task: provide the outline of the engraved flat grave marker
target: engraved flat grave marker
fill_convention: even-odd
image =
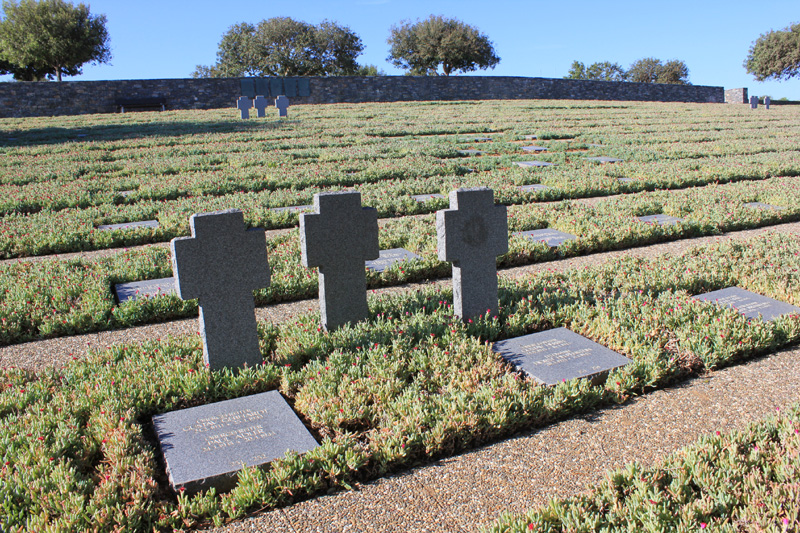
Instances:
[[[523,145],[522,150],[530,152],[541,152],[549,150],[545,147],[537,146],[524,146]]]
[[[204,360],[211,370],[241,367],[246,364],[252,367],[263,361],[258,339],[253,291],[269,286],[270,280],[265,230],[261,228],[245,229],[243,212],[235,209],[194,215],[190,216],[191,237],[176,238],[171,241],[172,261],[178,296],[182,299],[199,299],[199,327],[204,349]]]
[[[536,140],[538,139],[538,135],[525,135],[523,136],[524,140]]]
[[[565,328],[558,328],[493,343],[493,351],[538,382],[548,386],[578,378],[591,378],[594,384],[599,384],[604,381],[608,371],[621,367],[631,362],[628,358]]]
[[[403,248],[396,248],[394,249],[380,250],[379,258],[375,260],[366,261],[366,268],[376,272],[383,272],[395,263],[409,261],[416,259],[421,259],[421,257]]]
[[[355,323],[366,318],[369,312],[367,303],[365,261],[379,259],[379,248],[377,212],[374,208],[361,207],[361,193],[350,191],[343,192],[319,193],[314,196],[314,213],[301,213],[300,218],[301,256],[303,267],[319,267],[319,299],[322,327],[328,331],[349,323]]]
[[[463,150],[458,150],[458,153],[465,156],[471,156],[475,155],[477,156],[482,155],[485,153],[483,151],[471,149],[465,149]]]
[[[266,117],[266,108],[269,107],[269,101],[266,97],[261,95],[257,95],[253,102],[253,106],[257,112],[257,117],[262,118]]]
[[[527,192],[542,191],[547,190],[550,188],[546,186],[541,184],[534,184],[530,185],[526,185],[517,187],[520,191]]]
[[[142,228],[158,228],[160,223],[156,220],[148,220],[144,221],[129,222],[116,224],[101,225],[96,228],[101,231],[107,231],[122,230]]]
[[[239,472],[243,467],[260,466],[282,457],[289,451],[304,453],[318,447],[317,442],[278,391],[263,393],[171,412],[153,417],[153,424],[164,458],[170,483],[174,490],[185,489],[190,495],[214,487],[221,493],[235,487]]]
[[[237,101],[237,107],[240,111],[240,119],[250,119],[249,110],[252,106],[252,100],[246,96],[241,96]]]
[[[543,242],[550,247],[554,248],[567,241],[578,239],[575,235],[549,228],[533,230],[530,231],[516,232],[514,234],[528,239],[535,242]]]
[[[596,157],[584,157],[583,159],[590,161],[598,162],[603,164],[610,163],[623,162],[624,160],[616,158],[603,156],[598,156]]]
[[[442,199],[446,197],[442,194],[436,193],[431,194],[412,195],[411,198],[418,202],[425,202],[431,199]]]
[[[496,257],[508,252],[508,226],[506,205],[494,205],[493,190],[483,187],[457,189],[449,193],[450,209],[437,211],[436,222],[439,260],[452,262],[454,314],[465,320],[488,313],[496,314],[498,307],[498,289]]]
[[[675,225],[684,220],[683,218],[676,217],[664,214],[657,214],[653,215],[643,216],[636,217],[639,221],[647,223],[651,223],[659,225]]]
[[[483,142],[492,142],[493,140],[492,138],[488,137],[478,137],[470,139],[469,139],[465,142],[474,142],[478,143]]]
[[[732,308],[738,311],[747,318],[757,318],[760,314],[765,321],[772,321],[784,314],[800,312],[800,307],[796,306],[736,287],[729,287],[724,289],[695,296],[696,300],[711,302]]]
[[[634,181],[632,178],[628,178],[625,177],[621,178],[617,178],[617,181],[621,183],[630,183]]]
[[[553,163],[541,161],[526,161],[514,162],[514,165],[524,168],[537,167],[542,167],[553,166]]]
[[[126,198],[135,192],[135,190],[125,190],[123,191],[118,191],[118,193],[121,197]]]
[[[782,210],[786,208],[782,206],[777,206],[765,203],[759,202],[751,202],[743,204],[743,205],[749,208],[757,209],[778,210]]]
[[[288,117],[288,109],[290,105],[289,100],[286,95],[278,95],[275,101],[275,106],[279,111],[279,117]]]
[[[175,294],[177,291],[175,285],[175,279],[172,277],[140,281],[115,284],[114,289],[119,304],[121,304],[129,300],[134,301],[140,299],[163,295]]]

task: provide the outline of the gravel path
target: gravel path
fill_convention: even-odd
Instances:
[[[550,498],[571,496],[602,480],[607,469],[622,467],[633,460],[649,466],[706,434],[740,429],[800,399],[800,349],[792,348],[748,363],[711,373],[668,389],[656,391],[618,406],[603,409],[397,475],[360,486],[355,490],[317,498],[214,529],[214,533],[269,532],[282,533],[326,532],[411,532],[442,533],[475,531],[493,522],[504,511],[518,513],[546,503]]]

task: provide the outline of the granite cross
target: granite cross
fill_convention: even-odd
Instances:
[[[758,97],[756,96],[751,96],[750,99],[750,105],[751,109],[757,109],[758,105]]]
[[[257,117],[261,118],[266,117],[266,108],[270,106],[267,98],[261,95],[257,95],[253,102],[253,106],[257,111]]]
[[[454,314],[465,320],[487,313],[496,314],[498,309],[498,287],[496,265],[496,257],[508,251],[508,227],[506,205],[494,205],[493,190],[483,187],[458,189],[449,193],[450,209],[437,211],[438,254],[440,260],[452,262]]]
[[[275,107],[279,109],[279,117],[288,117],[289,99],[284,95],[278,95],[275,101]]]
[[[764,99],[764,103],[765,109],[770,109],[771,100],[769,96],[765,96]]]
[[[192,237],[175,238],[171,242],[173,268],[178,296],[183,299],[199,299],[200,312],[199,317],[200,333],[203,339],[204,359],[210,369],[237,368],[246,364],[252,367],[262,362],[254,310],[253,290],[269,286],[270,277],[264,229],[245,229],[243,213],[238,209],[191,215],[190,222]]]
[[[252,100],[245,96],[241,96],[237,101],[237,107],[241,113],[241,119],[249,119],[249,110],[252,105]]]
[[[365,261],[377,259],[379,255],[377,212],[374,208],[361,207],[361,193],[344,191],[342,192],[319,193],[314,196],[314,213],[301,213],[300,218],[300,228],[302,264],[307,267],[319,267],[319,295],[322,326],[329,331],[349,322],[354,323],[368,316]]]

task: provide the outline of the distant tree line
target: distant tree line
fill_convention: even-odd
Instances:
[[[604,81],[624,81],[642,83],[655,83],[688,85],[689,69],[683,61],[672,60],[665,63],[655,58],[645,58],[635,61],[626,71],[619,63],[603,62],[597,62],[586,67],[581,61],[574,61],[565,79],[597,80]]]
[[[347,27],[327,20],[316,26],[286,17],[276,17],[260,21],[257,25],[242,23],[231,26],[220,40],[216,64],[209,66],[197,65],[193,77],[292,76],[384,75],[375,65],[359,65],[356,60],[364,48],[361,38]],[[390,53],[387,60],[397,67],[407,70],[409,75],[427,75],[450,74],[494,67],[500,60],[487,36],[461,21],[432,15],[428,19],[414,23],[404,21],[391,28],[389,37]]]

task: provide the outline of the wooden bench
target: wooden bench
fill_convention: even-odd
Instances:
[[[166,103],[166,98],[162,97],[149,97],[147,98],[122,98],[116,100],[116,106],[120,113],[124,113],[126,110],[137,109],[156,109],[160,108],[161,111],[165,111]]]

